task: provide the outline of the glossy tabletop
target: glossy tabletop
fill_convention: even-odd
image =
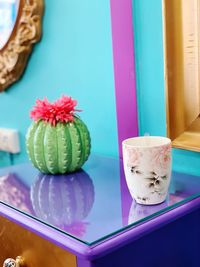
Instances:
[[[12,166],[8,168],[0,169],[0,201],[9,206],[48,225],[53,228],[82,242],[88,245],[92,245],[109,237],[122,232],[131,227],[135,227],[142,223],[200,196],[200,177],[177,173],[173,173],[169,196],[165,202],[159,205],[147,206],[137,204],[131,198],[126,185],[123,169],[122,162],[116,159],[97,156],[92,155],[81,171],[66,175],[47,175],[43,174],[38,171],[28,163],[21,165]]]

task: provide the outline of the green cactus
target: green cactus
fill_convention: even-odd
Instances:
[[[41,120],[37,122],[33,122],[31,126],[29,127],[26,138],[26,144],[28,155],[34,166],[44,173],[58,174],[69,173],[77,170],[81,168],[81,167],[89,157],[91,145],[89,132],[86,126],[79,118],[75,117],[74,122],[63,123],[59,123],[55,126]]]

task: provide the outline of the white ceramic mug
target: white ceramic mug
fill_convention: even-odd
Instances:
[[[125,174],[128,187],[131,194],[137,203],[141,204],[150,205],[162,203],[166,199],[168,192],[171,176],[171,140],[165,137],[151,136],[145,136],[141,137],[136,137],[127,139],[123,141],[123,158]]]

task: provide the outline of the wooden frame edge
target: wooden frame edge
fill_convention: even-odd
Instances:
[[[20,7],[16,24],[12,34],[9,40],[5,46],[0,52],[0,91],[3,91],[20,78],[25,69],[27,62],[29,56],[32,50],[33,44],[39,41],[41,37],[42,29],[41,25],[44,7],[44,3],[43,0],[31,0],[33,1],[25,0],[21,0]]]
[[[167,133],[168,137],[172,139],[172,143],[173,147],[199,152],[200,150],[200,123],[199,116],[200,112],[199,67],[199,34],[195,28],[198,28],[199,24],[199,0],[194,0],[186,2],[183,0],[162,0],[163,14],[163,32],[164,54],[164,69],[165,85]],[[176,26],[180,28],[180,33],[177,37],[177,30]],[[173,49],[175,49],[178,55],[173,54]],[[195,26],[193,31],[191,25]],[[176,78],[179,74],[180,78]],[[176,23],[178,20],[179,26]],[[177,105],[179,109],[175,107]]]

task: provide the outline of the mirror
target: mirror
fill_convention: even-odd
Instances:
[[[6,44],[10,38],[16,23],[17,18],[19,9],[19,5],[20,1],[18,0],[0,0],[0,50],[3,49]]]
[[[39,41],[41,36],[41,24],[43,12],[43,0],[0,0],[0,91],[3,91],[20,78],[23,73],[27,63],[28,58],[32,50],[33,44]]]

